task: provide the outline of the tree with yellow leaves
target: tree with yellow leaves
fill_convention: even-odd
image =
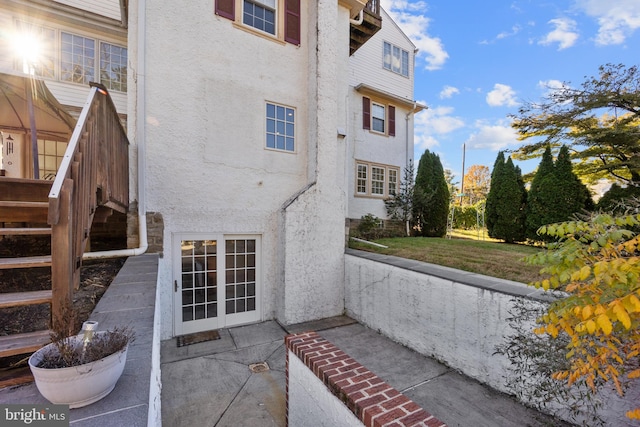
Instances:
[[[539,233],[558,239],[545,250],[526,259],[530,263],[543,266],[541,272],[550,275],[546,279],[530,284],[539,288],[562,291],[562,296],[550,304],[538,321],[539,325],[534,332],[567,339],[566,354],[568,368],[556,371],[552,377],[571,385],[579,381],[586,384],[595,392],[599,384],[610,382],[614,384],[619,394],[623,394],[626,383],[640,378],[640,234],[640,213],[620,215],[594,213],[585,219],[547,225],[540,228]],[[640,419],[640,406],[625,413],[629,418]]]

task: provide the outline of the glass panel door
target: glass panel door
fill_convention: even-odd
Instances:
[[[177,296],[180,335],[197,331],[214,329],[218,327],[218,315],[217,240],[181,240],[180,245],[181,252],[180,257],[180,271],[179,282],[175,284]]]
[[[218,236],[208,239],[191,239],[192,235],[184,234],[174,241],[180,246],[174,265],[175,317],[175,334],[179,335],[253,322],[261,320],[260,307],[260,289],[259,285],[260,269],[259,236]]]
[[[257,262],[256,239],[247,239],[239,238],[225,240],[225,303],[226,323],[236,324],[259,320],[257,316],[257,284],[256,280]]]

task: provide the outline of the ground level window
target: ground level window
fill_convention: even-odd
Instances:
[[[383,197],[389,197],[397,193],[398,189],[398,179],[400,168],[395,166],[366,163],[359,160],[356,164],[356,195],[360,196]]]
[[[384,195],[385,179],[385,169],[381,167],[372,166],[371,187],[371,193],[374,195]]]

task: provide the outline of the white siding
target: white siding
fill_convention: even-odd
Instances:
[[[413,100],[414,58],[415,46],[404,34],[385,11],[381,8],[382,28],[369,40],[352,55],[349,60],[351,69],[350,78],[350,85],[355,87],[363,83],[375,87],[380,90],[394,94],[408,100]],[[409,78],[383,68],[383,45],[385,41],[401,48],[409,52]]]
[[[350,107],[349,124],[347,135],[347,157],[349,161],[346,173],[348,202],[347,218],[357,219],[369,213],[379,218],[387,218],[386,208],[382,197],[361,196],[356,194],[356,160],[390,166],[399,167],[398,184],[401,180],[408,160],[413,158],[413,115],[408,105],[384,96],[384,93],[413,103],[413,91],[414,75],[413,68],[415,47],[382,8],[382,28],[349,58],[350,71],[349,78],[351,89],[349,103]],[[367,96],[373,101],[396,107],[395,127],[396,131],[395,136],[385,136],[363,129],[362,96]],[[386,41],[409,52],[409,78],[383,68],[383,43]],[[354,89],[362,83],[380,93],[362,93]]]
[[[54,0],[58,3],[70,6],[120,21],[121,19],[121,14],[119,0]]]

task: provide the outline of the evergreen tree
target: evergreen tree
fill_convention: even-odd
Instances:
[[[554,170],[554,164],[550,146],[547,146],[543,154],[542,159],[534,176],[527,196],[526,215],[526,236],[533,240],[539,240],[540,238],[537,234],[537,230],[541,225],[550,223],[548,218],[551,218],[550,210],[554,208],[545,197],[553,190],[554,178],[546,179],[553,176]]]
[[[563,145],[560,150],[554,166],[554,175],[557,183],[556,190],[559,194],[558,201],[558,213],[559,221],[566,221],[570,219],[573,214],[584,210],[590,211],[594,209],[594,204],[588,189],[577,176],[574,172],[570,156],[568,147]]]
[[[418,167],[415,181],[413,207],[413,216],[418,228],[418,235],[432,237],[443,237],[446,233],[446,229],[449,206],[450,196],[444,172],[439,156],[426,150],[421,157]]]
[[[528,198],[527,209],[527,237],[536,240],[548,240],[537,235],[537,230],[543,225],[569,220],[573,214],[585,210],[592,210],[594,206],[589,190],[580,180],[573,171],[568,149],[566,146],[562,146],[555,163],[549,173],[549,163],[551,159],[551,149],[547,147],[539,168],[534,177]]]
[[[487,200],[487,205],[485,213],[487,226],[490,237],[501,239],[509,243],[525,240],[525,216],[526,192],[521,172],[519,167],[515,167],[510,157],[504,162],[504,154],[499,152],[492,174],[491,188]]]
[[[485,221],[489,236],[493,236],[494,227],[497,221],[498,213],[498,190],[501,186],[501,180],[503,176],[502,171],[504,167],[504,153],[500,151],[497,156],[496,160],[494,163],[491,175],[490,188],[487,197],[485,209]]]

